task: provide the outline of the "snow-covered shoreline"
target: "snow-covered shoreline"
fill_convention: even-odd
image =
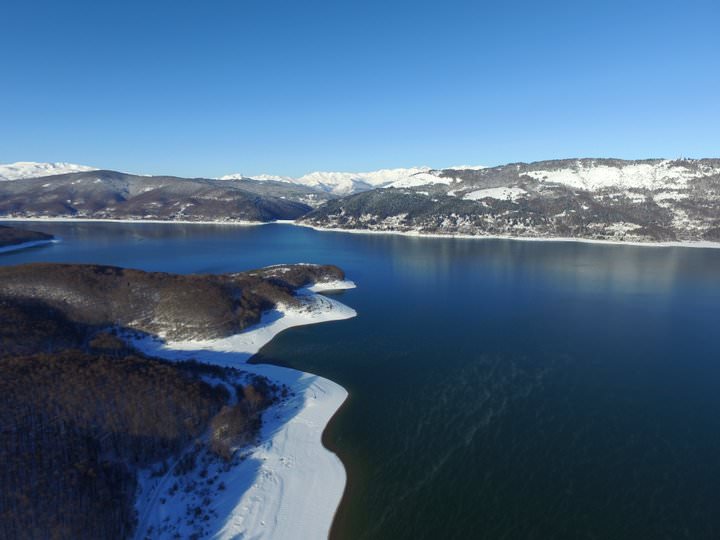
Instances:
[[[40,240],[16,244],[0,247],[0,254],[5,253],[12,252],[29,248],[43,246],[59,242],[57,239],[49,239],[47,240]]]
[[[213,225],[250,226],[263,225],[274,222],[267,222],[240,220],[216,221],[182,220],[133,219],[93,218],[52,217],[16,217],[0,216],[0,222],[58,222],[62,223],[85,222],[114,223],[130,223],[134,224],[138,223],[157,224],[190,224]]]
[[[321,438],[325,427],[349,395],[344,388],[326,378],[288,368],[264,364],[247,364],[248,360],[283,330],[296,326],[353,318],[357,312],[338,301],[312,292],[316,290],[334,290],[354,288],[355,284],[350,281],[338,281],[322,284],[300,291],[301,307],[278,306],[276,310],[266,313],[259,324],[239,334],[222,339],[165,343],[149,338],[133,341],[136,346],[151,355],[173,360],[196,359],[203,362],[238,367],[288,386],[294,394],[294,398],[265,412],[259,444],[250,450],[247,458],[223,474],[222,479],[227,488],[214,497],[213,504],[219,509],[218,516],[207,525],[214,533],[213,538],[266,538],[270,539],[327,538],[334,515],[343,493],[346,480],[345,470],[338,457],[323,446]],[[141,517],[135,538],[144,538],[149,529],[158,531],[165,519],[174,512],[186,512],[183,505],[157,502],[158,496],[142,499],[147,505],[137,508]]]
[[[293,221],[294,226],[309,228],[321,232],[334,232],[356,234],[395,235],[419,238],[434,238],[480,240],[501,240],[543,242],[564,242],[643,247],[672,247],[705,248],[716,249],[720,248],[720,242],[700,241],[695,242],[687,241],[654,242],[624,241],[580,238],[574,237],[525,237],[494,235],[482,235],[425,233],[418,231],[407,231],[356,229],[349,229],[317,226]]]
[[[258,226],[280,224],[308,228],[321,232],[335,232],[357,234],[395,235],[419,238],[433,238],[483,240],[501,240],[543,242],[564,242],[643,247],[676,247],[720,249],[720,242],[702,241],[683,241],[655,242],[625,241],[581,238],[575,237],[526,237],[495,235],[484,235],[424,233],[419,231],[400,231],[388,230],[352,229],[316,226],[291,220],[278,220],[266,222],[248,221],[214,221],[115,219],[65,218],[30,217],[7,217],[1,216],[0,222],[90,222],[113,223],[180,224],[246,226]]]

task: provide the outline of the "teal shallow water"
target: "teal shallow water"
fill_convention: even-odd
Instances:
[[[332,533],[339,539],[530,538],[720,538],[719,494],[720,474],[720,250],[615,246],[591,244],[421,238],[317,232],[282,224],[259,227],[95,223],[31,224],[32,228],[59,234],[65,241],[50,247],[0,255],[0,265],[32,261],[94,262],[176,272],[225,272],[284,262],[336,263],[344,268],[359,288],[342,294],[341,299],[359,312],[356,319],[287,330],[261,351],[260,358],[326,376],[348,388],[351,397],[326,431],[326,443],[340,455],[349,472],[349,484]]]

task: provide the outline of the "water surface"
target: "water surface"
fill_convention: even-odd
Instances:
[[[285,225],[254,227],[84,223],[27,225],[63,237],[62,244],[0,256],[0,264],[40,261],[91,262],[184,273],[237,271],[277,263],[307,262],[339,264],[360,286],[340,298],[359,312],[356,319],[287,330],[262,350],[260,359],[314,372],[341,383],[351,396],[327,430],[325,440],[348,467],[349,484],[332,532],[337,539],[549,539],[720,538],[720,428],[720,249],[657,248],[570,243],[421,238],[319,232]]]

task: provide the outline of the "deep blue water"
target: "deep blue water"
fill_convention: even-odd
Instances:
[[[326,430],[326,444],[337,452],[349,470],[349,484],[332,533],[339,539],[550,539],[720,538],[720,250],[610,246],[593,244],[420,238],[318,232],[286,225],[251,227],[131,224],[32,224],[28,227],[58,234],[64,243],[0,256],[0,264],[40,261],[93,262],[184,273],[238,271],[275,263],[310,262],[339,264],[359,286],[340,298],[359,312],[356,319],[288,330],[261,351],[260,358],[330,377],[348,389],[351,397]]]

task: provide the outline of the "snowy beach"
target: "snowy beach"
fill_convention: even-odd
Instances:
[[[295,326],[347,319],[355,316],[356,312],[338,301],[315,293],[321,291],[349,289],[356,285],[350,281],[336,281],[316,285],[300,292],[301,308],[278,306],[276,310],[266,313],[258,325],[234,336],[215,340],[166,343],[148,338],[133,342],[137,347],[151,355],[173,360],[195,359],[199,361],[234,367],[266,377],[291,389],[293,398],[264,412],[259,445],[249,449],[246,459],[219,474],[226,488],[212,500],[218,515],[207,525],[214,538],[266,538],[270,539],[327,538],[335,511],[341,499],[346,479],[344,467],[336,455],[324,448],[321,438],[326,425],[348,396],[346,390],[334,382],[318,376],[279,366],[247,364],[248,360],[281,331]],[[137,504],[139,523],[135,538],[156,537],[163,524],[185,514],[191,494],[179,493],[167,499],[167,478],[153,479],[145,478]]]

